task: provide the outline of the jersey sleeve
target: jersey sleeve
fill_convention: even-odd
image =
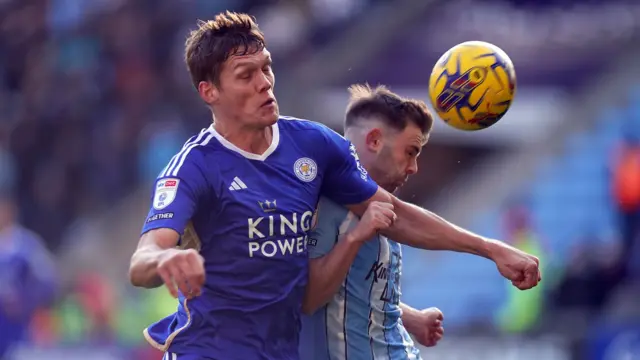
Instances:
[[[338,239],[339,233],[339,228],[342,220],[348,212],[346,209],[334,203],[325,197],[321,197],[315,213],[314,225],[308,236],[308,249],[309,257],[313,259],[321,257],[327,254],[335,245]]]
[[[208,187],[205,176],[198,165],[198,154],[193,152],[183,158],[183,162],[174,164],[174,160],[180,160],[178,155],[172,160],[158,177],[155,183],[149,212],[142,229],[142,234],[154,229],[165,228],[173,229],[182,236],[187,225],[197,209],[199,200],[206,196]]]
[[[369,176],[367,172],[360,163],[355,147],[351,142],[332,130],[325,128],[325,135],[327,145],[324,151],[326,163],[325,173],[322,186],[322,194],[341,205],[357,204],[367,200],[373,196],[379,187]]]

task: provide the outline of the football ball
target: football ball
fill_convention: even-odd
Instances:
[[[491,126],[500,120],[509,109],[515,95],[516,79],[513,64],[505,52],[496,46],[485,42],[477,41],[470,41],[459,44],[447,51],[438,61],[434,67],[430,77],[429,88],[430,100],[436,112],[442,120],[452,127],[463,130],[480,130]]]

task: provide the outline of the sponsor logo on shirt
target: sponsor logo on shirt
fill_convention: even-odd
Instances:
[[[271,257],[302,254],[306,254],[308,240],[307,233],[310,229],[313,215],[313,211],[308,211],[301,213],[297,213],[277,214],[268,210],[274,209],[275,205],[275,201],[270,201],[270,206],[266,207],[266,201],[258,202],[260,206],[261,212],[270,215],[252,218],[248,218],[248,251],[249,257]]]
[[[179,179],[168,178],[164,179],[157,180],[155,191],[153,205],[154,209],[161,210],[165,208],[171,204],[175,200],[180,181]]]

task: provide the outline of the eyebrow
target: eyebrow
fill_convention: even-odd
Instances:
[[[234,65],[234,69],[237,69],[241,67],[245,67],[250,66],[254,64],[254,62],[250,61],[244,61],[240,60]],[[273,62],[271,56],[268,56],[265,60],[265,61],[267,65],[271,65]]]
[[[234,69],[242,68],[243,67],[247,67],[251,65],[253,63],[244,61],[245,62],[239,61],[241,62],[237,62],[234,66]]]

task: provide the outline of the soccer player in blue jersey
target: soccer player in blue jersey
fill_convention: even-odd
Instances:
[[[443,336],[442,313],[436,308],[416,310],[401,302],[400,279],[402,271],[402,254],[400,244],[376,232],[391,225],[394,214],[388,203],[371,203],[360,220],[345,207],[322,196],[318,206],[314,225],[309,235],[310,271],[303,311],[312,316],[304,316],[299,356],[304,360],[324,360],[419,359],[420,355],[411,338],[409,332],[424,346],[434,346]],[[424,102],[402,98],[382,86],[372,89],[367,85],[350,86],[351,98],[345,117],[345,137],[355,145],[361,163],[373,180],[391,194],[418,170],[417,160],[422,148],[427,142],[433,123],[431,115]]]
[[[256,359],[279,360],[299,359],[298,350],[301,308],[308,276],[307,233],[310,229],[312,216],[321,194],[361,216],[372,201],[389,203],[397,215],[393,225],[384,231],[394,240],[420,248],[470,252],[493,260],[502,274],[523,288],[535,286],[539,280],[537,259],[504,244],[462,230],[428,211],[402,202],[377,185],[360,165],[354,147],[340,135],[317,123],[279,116],[278,106],[273,93],[274,76],[264,37],[251,16],[227,12],[216,16],[214,20],[200,23],[187,39],[185,59],[194,85],[203,101],[212,111],[213,123],[187,141],[181,151],[171,159],[155,183],[151,207],[129,269],[130,280],[135,286],[151,288],[164,284],[179,301],[177,312],[145,329],[145,338],[172,360],[215,360]]]

